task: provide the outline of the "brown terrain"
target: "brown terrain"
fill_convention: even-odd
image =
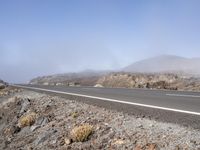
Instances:
[[[195,91],[200,91],[200,78],[196,77],[192,77],[179,74],[167,73],[134,73],[120,72],[116,72],[114,73],[109,73],[104,75],[96,76],[78,77],[80,78],[73,77],[69,78],[64,76],[63,75],[61,79],[60,76],[49,76],[36,78],[30,81],[30,84],[54,85],[76,86],[91,86],[108,87],[112,87],[117,88],[115,87],[126,88],[137,88],[158,89],[178,90]]]
[[[162,74],[142,74],[122,73],[113,73],[115,74],[110,74],[106,76],[101,77],[97,82],[99,84],[106,87],[115,87],[134,88],[139,88],[156,89],[160,89],[177,90],[196,91],[200,91],[200,78],[189,77],[185,77],[180,75],[172,74],[166,74],[168,73]]]

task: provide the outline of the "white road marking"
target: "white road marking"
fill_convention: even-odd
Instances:
[[[189,97],[196,98],[200,98],[200,95],[191,95],[177,94],[167,94],[165,95],[170,96],[183,97]]]
[[[97,91],[101,89],[96,88],[82,88],[81,89],[86,90],[90,90]]]
[[[157,106],[153,105],[142,104],[140,103],[136,103],[124,101],[119,100],[115,99],[106,98],[93,96],[80,94],[66,92],[53,90],[46,89],[40,88],[30,87],[17,85],[13,85],[13,86],[23,88],[37,90],[49,92],[61,94],[63,94],[75,96],[90,98],[95,99],[106,101],[113,102],[121,103],[126,104],[132,105],[145,107],[150,108],[165,110],[170,111],[184,113],[189,114],[196,115],[200,116],[200,112],[196,112],[183,110],[170,108]]]

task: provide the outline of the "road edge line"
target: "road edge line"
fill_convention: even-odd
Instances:
[[[49,92],[60,94],[64,94],[69,95],[76,96],[89,98],[101,100],[105,101],[114,102],[120,103],[127,104],[131,105],[144,107],[157,109],[170,111],[182,113],[194,115],[196,115],[200,116],[200,113],[196,112],[183,110],[170,108],[158,106],[152,105],[143,104],[139,103],[135,103],[131,102],[123,101],[115,99],[106,98],[93,96],[81,94],[72,93],[60,91],[46,89],[33,87],[30,87],[18,85],[10,85],[13,86],[21,88],[36,90],[44,91]]]

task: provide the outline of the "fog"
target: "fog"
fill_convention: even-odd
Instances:
[[[136,2],[132,1],[122,2],[112,0],[108,2],[103,1],[97,2],[87,0],[85,1],[62,1],[58,2],[54,1],[27,1],[23,0],[17,1],[0,1],[0,78],[9,82],[19,83],[26,82],[35,77],[52,74],[83,71],[87,69],[98,70],[117,70],[129,65],[134,62],[147,58],[159,55],[166,54],[188,57],[200,57],[200,18],[199,1],[182,1],[176,0],[164,2],[159,1],[143,2]]]
[[[55,46],[51,44],[47,45],[45,49],[38,50],[38,47],[27,50],[20,50],[22,49],[14,50],[6,50],[1,52],[0,61],[0,77],[7,81],[12,82],[24,82],[29,80],[34,77],[39,76],[52,74],[72,72],[77,72],[82,71],[87,69],[98,70],[116,70],[121,68],[130,62],[132,58],[125,55],[123,51],[119,51],[117,52],[107,49],[101,45],[97,45],[93,46],[90,43],[81,45],[77,42],[78,45],[69,46],[70,44],[66,46]]]

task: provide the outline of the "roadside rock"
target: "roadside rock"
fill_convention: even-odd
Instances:
[[[38,125],[32,125],[30,129],[32,132],[36,130],[42,126]]]
[[[21,115],[27,111],[30,106],[31,102],[30,104],[30,99],[26,98],[24,99],[23,99],[21,103],[22,103],[21,109],[20,112]]]
[[[44,126],[49,122],[48,119],[49,118],[44,117],[40,117],[36,120],[35,125],[38,126]]]
[[[100,84],[96,84],[96,85],[93,86],[95,87],[104,87]]]
[[[37,138],[34,142],[35,145],[38,145],[42,143],[46,140],[52,135],[54,131],[46,131],[46,132],[39,134]]]

